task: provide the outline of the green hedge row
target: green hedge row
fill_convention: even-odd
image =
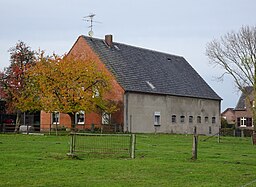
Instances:
[[[243,133],[244,137],[251,137],[253,133],[253,130],[249,129],[242,129],[244,130],[239,129],[223,128],[220,129],[220,134],[223,136],[240,136],[238,137],[242,136]]]

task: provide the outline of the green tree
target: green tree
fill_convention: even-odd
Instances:
[[[206,50],[206,54],[209,58],[212,63],[217,66],[224,70],[224,73],[219,77],[222,78],[226,74],[230,75],[233,79],[237,88],[246,95],[247,104],[249,104],[253,115],[253,119],[256,119],[256,109],[253,105],[253,102],[248,101],[250,100],[248,90],[245,88],[249,86],[253,87],[253,97],[256,102],[256,26],[244,26],[237,32],[230,32],[225,35],[218,40],[214,40],[208,44]],[[256,120],[253,120],[254,126],[254,131],[256,131]]]

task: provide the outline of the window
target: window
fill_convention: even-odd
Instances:
[[[53,112],[52,115],[52,123],[55,124],[59,124],[59,120],[60,114],[59,112]]]
[[[212,130],[210,126],[209,127],[209,134],[212,134]]]
[[[189,123],[193,123],[193,116],[189,116]]]
[[[109,113],[103,112],[102,115],[102,124],[104,124],[105,125],[110,124],[111,116]]]
[[[205,123],[208,123],[209,121],[209,119],[206,115],[205,119]]]
[[[84,111],[81,111],[76,113],[75,120],[76,124],[84,124],[85,122],[85,115]]]
[[[237,119],[237,126],[246,127],[251,127],[253,124],[252,125],[253,121],[252,123],[252,118],[244,117],[240,117],[238,118]]]
[[[160,112],[154,112],[154,125],[160,125],[161,124],[160,119]]]
[[[197,116],[197,123],[201,123],[201,116]]]
[[[180,122],[183,123],[185,122],[185,116],[180,116]]]
[[[176,123],[176,115],[172,115],[172,123]]]
[[[240,122],[241,121],[240,118],[241,117],[237,118],[237,126],[240,126],[241,125]]]
[[[212,117],[212,124],[215,124],[216,122],[216,117]]]
[[[253,125],[252,122],[253,124],[252,119],[253,118],[247,118],[247,124],[246,125],[250,127]]]

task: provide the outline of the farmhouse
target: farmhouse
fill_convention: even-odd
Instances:
[[[197,125],[198,133],[207,135],[219,132],[220,124],[220,109],[221,99],[200,76],[183,57],[141,48],[119,43],[113,41],[112,35],[106,35],[104,39],[100,39],[83,36],[79,37],[67,55],[73,55],[78,58],[85,59],[91,58],[96,59],[97,63],[109,72],[112,78],[112,87],[111,98],[118,103],[119,110],[110,116],[104,113],[100,114],[84,114],[81,110],[81,113],[77,114],[76,121],[77,124],[86,125],[95,124],[96,126],[109,123],[106,119],[111,119],[111,124],[117,124],[122,127],[122,130],[126,132],[137,132],[150,133],[154,132],[169,133],[193,133],[193,127]],[[71,123],[66,114],[58,114],[60,113],[49,114],[41,111],[41,130],[47,129],[51,123],[58,123],[61,125],[69,127]]]

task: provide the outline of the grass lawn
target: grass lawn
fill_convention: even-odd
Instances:
[[[136,159],[112,157],[83,157],[80,159],[70,159],[66,155],[69,149],[69,136],[44,136],[26,135],[0,134],[0,186],[183,186],[229,186],[256,186],[256,146],[252,146],[250,138],[221,137],[221,143],[217,143],[217,138],[212,138],[206,141],[201,141],[207,137],[199,136],[198,161],[191,161],[192,147],[192,136],[178,135],[171,135],[137,134]]]

